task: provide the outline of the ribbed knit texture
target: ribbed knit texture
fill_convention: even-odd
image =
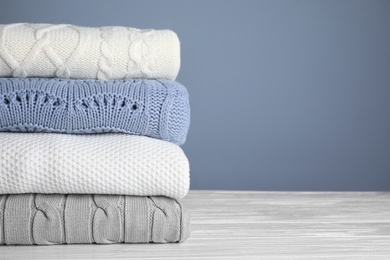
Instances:
[[[15,245],[42,245],[96,243],[100,244],[123,243],[159,243],[182,242],[189,236],[190,228],[190,218],[188,213],[176,200],[164,197],[146,197],[99,195],[62,195],[25,194],[21,195],[6,195],[0,196],[0,244]]]
[[[161,78],[173,80],[177,77],[180,66],[180,43],[176,34],[169,30],[142,30],[117,26],[96,28],[88,27],[80,27],[72,25],[62,24],[53,25],[47,24],[12,24],[0,25],[0,77],[50,77],[80,79],[100,79],[104,80],[119,79],[146,78],[150,79]]]
[[[124,80],[110,81],[88,80],[72,80],[33,78],[22,79],[10,78],[0,78],[0,131],[23,132],[51,132],[74,133],[80,134],[85,133],[118,132],[142,135],[161,139],[175,143],[179,145],[185,142],[190,122],[190,111],[188,94],[184,86],[176,82],[165,80]]]
[[[0,133],[0,194],[35,193],[90,194],[107,194],[149,196],[165,196],[177,199],[182,198],[189,192],[189,162],[180,147],[172,143],[152,138],[125,134],[114,133],[87,135],[73,135],[46,133]]]

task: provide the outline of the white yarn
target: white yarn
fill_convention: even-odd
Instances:
[[[82,194],[113,194],[147,196],[165,196],[177,199],[182,198],[189,192],[189,162],[180,147],[172,143],[148,137],[123,134],[104,134],[76,135],[41,133],[0,133],[0,194],[37,193]]]
[[[0,25],[0,77],[56,77],[78,79],[97,79],[108,80],[112,79],[157,78],[173,80],[177,77],[180,66],[180,43],[176,34],[169,30],[142,30],[118,26],[97,28],[85,27],[63,24],[56,25],[44,24],[14,24]]]

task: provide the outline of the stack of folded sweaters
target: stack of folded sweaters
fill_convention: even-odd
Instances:
[[[163,243],[184,241],[190,234],[189,215],[178,201],[186,195],[189,189],[189,162],[179,146],[185,142],[190,120],[189,98],[186,89],[180,84],[174,81],[180,68],[180,44],[176,34],[168,30],[143,30],[121,27],[88,28],[68,25],[28,24],[0,25],[0,244],[23,244],[28,245],[90,243]]]

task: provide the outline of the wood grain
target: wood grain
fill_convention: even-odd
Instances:
[[[192,217],[192,234],[186,242],[179,244],[127,244],[105,245],[69,245],[47,246],[0,246],[0,259],[128,259],[132,258],[145,259],[366,259],[390,259],[390,192],[385,193],[321,192],[244,192],[222,191],[191,191],[189,195],[183,200],[183,204],[190,210]]]

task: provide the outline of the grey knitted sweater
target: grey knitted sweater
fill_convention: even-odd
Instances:
[[[55,195],[33,194],[21,194],[17,195],[0,195],[0,244],[15,245],[35,245],[70,244],[93,243],[103,244],[118,243],[156,243],[183,242],[189,235],[189,215],[176,200],[165,197],[145,197],[110,195]]]

